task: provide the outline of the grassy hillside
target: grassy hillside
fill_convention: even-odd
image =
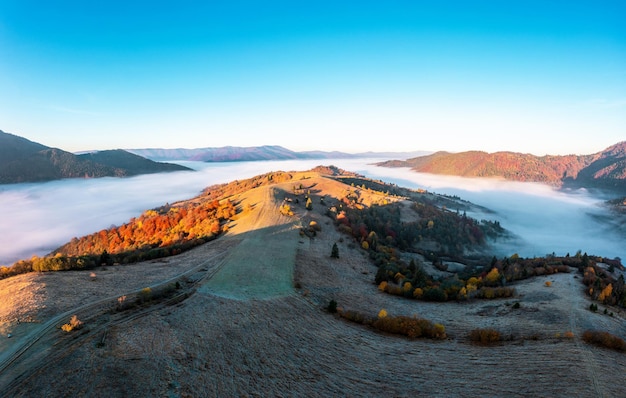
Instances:
[[[460,225],[454,236],[478,239],[477,223],[450,209],[471,204],[453,198],[410,190],[325,167],[305,172],[276,172],[212,187],[195,198],[148,211],[124,227],[101,231],[87,239],[107,245],[126,231],[135,239],[164,236],[210,219],[199,213],[212,203],[232,204],[238,213],[223,222],[229,233],[183,254],[137,264],[97,266],[86,271],[31,273],[0,281],[0,333],[11,333],[13,337],[0,339],[2,353],[27,343],[25,354],[0,361],[0,385],[7,396],[66,396],[68,390],[82,396],[160,396],[251,396],[261,391],[270,396],[359,396],[621,396],[626,384],[620,376],[625,370],[623,314],[618,299],[625,297],[621,263],[579,253],[569,256],[525,259],[517,256],[473,260],[463,253],[454,261],[439,254],[456,249],[445,241],[431,258],[427,248],[435,250],[439,227]],[[64,327],[75,315],[83,327],[67,331]],[[165,247],[162,240],[149,243],[157,254]],[[50,257],[52,265],[67,257],[61,254]],[[113,253],[108,264],[120,259]]]

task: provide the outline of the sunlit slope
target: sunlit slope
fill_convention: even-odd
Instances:
[[[287,295],[293,293],[293,273],[298,245],[305,245],[305,240],[294,239],[295,229],[306,229],[311,212],[303,208],[306,193],[314,193],[330,198],[341,198],[351,187],[339,181],[327,178],[316,172],[301,172],[289,174],[289,181],[275,184],[261,186],[230,198],[243,208],[249,209],[234,220],[228,234],[231,238],[241,240],[236,250],[232,250],[219,271],[202,287],[200,291],[234,299],[267,298]],[[287,204],[286,197],[293,195],[294,188],[303,194],[303,202],[298,206],[289,206],[295,214],[291,216],[281,213],[281,206]],[[372,192],[362,198],[365,203],[371,204],[382,199],[382,194]],[[319,214],[320,207],[319,202],[311,205],[317,208]]]
[[[534,155],[511,152],[502,152],[488,153],[480,151],[472,151],[457,153],[439,152],[426,156],[418,157],[402,161],[390,161],[381,163],[382,166],[395,167],[411,167],[414,171],[428,173],[464,176],[465,177],[502,177],[510,180],[540,182],[558,186],[562,186],[615,189],[621,191],[626,191],[626,142],[621,142],[595,154],[583,155],[552,156],[548,155],[539,157]]]

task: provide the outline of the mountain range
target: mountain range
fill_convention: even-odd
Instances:
[[[500,152],[490,153],[479,151],[471,151],[456,153],[440,152],[404,160],[393,160],[380,163],[377,165],[388,167],[408,167],[417,172],[460,176],[467,177],[501,177],[508,180],[545,183],[562,188],[595,188],[621,192],[626,192],[626,141],[611,146],[600,152],[588,155],[540,156],[511,152]]]
[[[230,146],[215,148],[175,149],[153,148],[97,151],[79,154],[75,154],[56,148],[52,148],[0,130],[0,183],[38,182],[64,178],[117,176],[121,177],[141,174],[185,170],[190,170],[178,164],[162,163],[166,161],[181,161],[226,162],[274,160],[370,158],[407,159],[386,161],[377,164],[386,167],[408,167],[417,172],[473,177],[499,177],[507,180],[544,183],[564,189],[593,188],[614,191],[626,195],[626,140],[591,155],[538,156],[513,152],[496,152],[470,151],[457,153],[439,152],[430,154],[424,151],[402,152],[366,152],[356,153],[313,151],[296,152],[277,145],[249,147],[238,147]]]
[[[132,153],[156,161],[178,161],[182,160],[189,161],[216,162],[251,161],[274,160],[335,159],[358,158],[401,158],[405,159],[430,153],[426,151],[398,152],[372,152],[350,153],[335,151],[293,151],[278,145],[264,145],[266,146],[244,147],[229,146],[221,147],[212,147],[188,149],[183,148],[169,149],[159,148],[127,149]]]
[[[77,155],[57,148],[52,148],[0,130],[0,183],[39,182],[65,178],[90,178],[110,176],[121,177],[141,174],[188,170],[190,169],[181,165],[155,162],[123,150],[109,150]]]

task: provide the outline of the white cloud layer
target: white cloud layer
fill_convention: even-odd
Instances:
[[[492,210],[493,214],[468,214],[475,217],[501,221],[502,226],[516,235],[517,239],[505,242],[498,242],[493,254],[504,255],[519,254],[525,257],[540,256],[554,252],[558,255],[573,254],[578,250],[611,258],[617,257],[626,258],[626,250],[623,244],[624,238],[616,228],[608,222],[611,218],[605,209],[600,206],[602,200],[584,192],[568,194],[557,192],[542,184],[518,183],[492,179],[471,179],[415,173],[407,169],[391,169],[376,167],[363,160],[306,161],[218,163],[185,163],[194,167],[199,171],[149,175],[122,179],[108,178],[85,180],[65,180],[39,184],[0,185],[0,208],[4,214],[0,221],[0,264],[11,264],[19,259],[46,254],[76,236],[80,236],[123,223],[149,209],[166,203],[193,197],[209,185],[250,177],[266,172],[280,170],[305,170],[320,164],[331,164],[375,178],[413,188],[424,188],[435,192],[455,195]],[[604,216],[605,222],[597,221]]]

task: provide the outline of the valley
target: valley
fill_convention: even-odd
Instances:
[[[625,338],[624,311],[610,306],[613,316],[591,312],[578,272],[556,273],[515,282],[516,295],[511,298],[440,303],[406,299],[381,292],[373,281],[377,270],[359,244],[336,228],[320,198],[330,205],[354,188],[314,172],[299,172],[283,182],[265,183],[228,198],[245,210],[229,223],[225,235],[179,255],[134,264],[97,267],[92,270],[25,274],[0,281],[3,305],[1,314],[5,331],[16,327],[13,339],[3,339],[3,351],[56,315],[111,296],[112,302],[77,313],[85,323],[83,328],[66,334],[57,328],[69,319],[61,320],[30,348],[31,352],[7,366],[0,375],[0,383],[11,396],[63,395],[124,396],[139,395],[168,396],[357,396],[380,395],[475,396],[479,395],[536,396],[574,395],[583,397],[616,396],[626,387],[620,376],[626,369],[625,354],[588,345],[579,339],[585,329],[600,328]],[[391,315],[417,315],[446,326],[446,340],[412,339],[380,332],[325,311],[331,299],[337,302],[339,312],[357,311],[374,316],[383,308]],[[167,280],[181,281],[180,300],[165,299],[117,312],[115,296],[127,295],[128,302],[146,288]],[[501,342],[486,346],[473,344],[467,336],[475,328],[495,328],[505,336]],[[359,191],[363,206],[399,199],[365,189]],[[421,264],[428,273],[443,275],[426,260]],[[313,201],[308,211],[303,198],[309,188]],[[287,202],[294,216],[283,215],[279,208]],[[330,258],[332,244],[338,244],[339,258]],[[314,234],[307,232],[313,220],[320,229]],[[303,183],[303,193],[293,189]]]

